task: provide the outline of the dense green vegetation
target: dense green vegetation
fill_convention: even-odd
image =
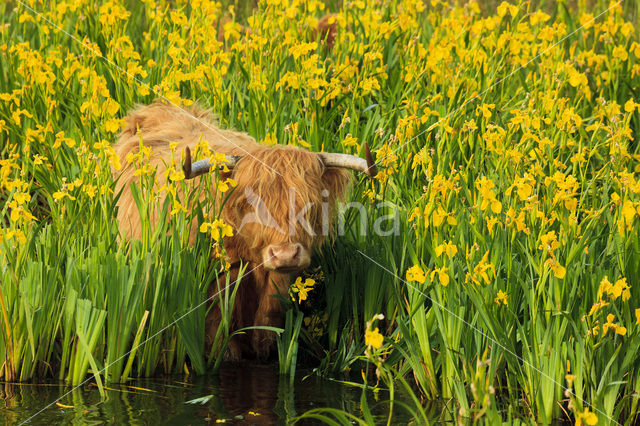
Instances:
[[[316,282],[306,300],[283,301],[289,312],[278,346],[281,373],[292,374],[299,362],[315,367],[317,374],[332,376],[359,369],[367,386],[414,394],[412,414],[424,420],[424,400],[445,400],[440,419],[493,423],[499,420],[547,423],[564,418],[588,424],[635,423],[638,411],[640,323],[640,148],[640,47],[637,29],[640,23],[633,2],[507,4],[482,11],[476,2],[350,1],[329,11],[318,1],[261,1],[253,7],[225,7],[210,1],[24,1],[0,3],[0,221],[0,378],[13,382],[53,376],[76,386],[88,379],[103,385],[163,373],[205,372],[219,366],[219,353],[204,348],[207,287],[223,265],[209,261],[213,244],[204,234],[190,247],[186,230],[190,216],[204,220],[201,207],[175,193],[159,206],[150,188],[153,171],[147,169],[137,197],[141,210],[156,209],[163,216],[159,228],[149,228],[140,242],[119,240],[113,189],[118,160],[111,149],[128,109],[161,98],[182,106],[195,100],[218,114],[221,125],[245,131],[264,143],[294,144],[314,150],[362,154],[365,140],[375,151],[381,172],[374,180],[358,175],[350,198],[367,206],[364,224],[355,208],[345,211],[345,232],[323,246],[308,274]],[[330,11],[338,32],[332,49],[316,36],[317,20]],[[306,415],[347,422],[347,413],[319,410]],[[228,315],[234,297],[227,291],[217,299]],[[371,420],[366,402],[362,404],[362,422]],[[395,224],[398,232],[381,236]]]

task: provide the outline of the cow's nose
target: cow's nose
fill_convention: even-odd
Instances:
[[[292,271],[304,268],[308,266],[310,259],[303,246],[298,243],[287,243],[289,244],[272,245],[268,246],[265,251],[265,266],[269,269],[284,271]]]

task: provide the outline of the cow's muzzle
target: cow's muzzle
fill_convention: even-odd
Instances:
[[[265,250],[263,255],[264,267],[267,269],[274,270],[278,272],[287,273],[295,272],[303,269],[309,266],[310,262],[310,258],[308,250],[298,243],[288,243],[277,245],[269,245]]]

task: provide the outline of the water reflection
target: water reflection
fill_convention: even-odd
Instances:
[[[360,390],[313,376],[303,379],[301,373],[291,385],[288,379],[279,376],[277,365],[242,365],[223,367],[218,376],[191,377],[186,379],[177,378],[133,380],[128,386],[111,385],[107,391],[106,400],[102,400],[95,385],[88,385],[69,393],[56,404],[45,409],[29,422],[33,424],[70,423],[93,424],[111,423],[120,424],[210,424],[222,419],[231,424],[271,424],[282,423],[313,408],[322,407],[338,408],[355,414],[359,413]],[[0,424],[16,424],[27,420],[70,389],[56,383],[36,384],[4,384],[0,388]],[[208,396],[206,404],[186,404],[189,400]]]

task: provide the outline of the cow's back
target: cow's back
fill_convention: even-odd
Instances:
[[[240,132],[219,129],[213,114],[197,106],[182,108],[157,102],[150,105],[138,107],[126,117],[126,124],[119,139],[113,147],[123,166],[117,173],[116,194],[122,192],[118,202],[118,218],[121,234],[126,238],[141,238],[141,226],[140,215],[132,195],[130,187],[133,182],[139,183],[139,177],[135,175],[137,168],[135,163],[127,161],[128,155],[139,153],[141,141],[145,147],[151,148],[150,165],[156,168],[156,189],[167,185],[165,170],[171,163],[171,143],[177,143],[175,150],[175,160],[179,163],[182,150],[188,146],[194,151],[196,145],[202,140],[206,141],[212,150],[230,155],[238,155],[247,154],[259,146],[252,137]],[[158,222],[157,214],[152,214],[149,220],[153,223]],[[164,191],[157,204],[161,206],[164,200]]]

